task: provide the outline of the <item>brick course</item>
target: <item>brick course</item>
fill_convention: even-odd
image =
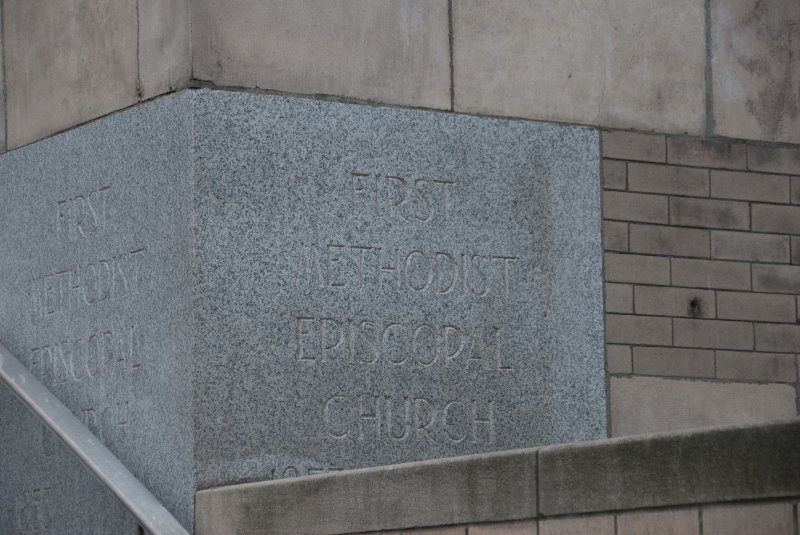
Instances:
[[[637,432],[673,429],[705,423],[724,423],[787,416],[788,388],[797,389],[800,353],[800,147],[677,136],[603,132],[604,172],[608,174],[604,185],[605,271],[607,303],[606,332],[608,372],[617,377],[611,382],[612,432]],[[673,378],[691,391],[695,405],[683,407],[668,389],[629,389],[630,376]],[[756,409],[736,397],[752,385],[773,396]],[[687,414],[667,415],[660,403]]]

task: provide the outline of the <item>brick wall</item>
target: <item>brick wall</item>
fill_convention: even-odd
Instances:
[[[734,534],[763,535],[795,535],[797,503],[790,501],[781,502],[729,504],[701,507],[667,509],[641,512],[623,512],[616,514],[587,515],[539,520],[529,520],[405,530],[390,532],[383,531],[365,535],[456,535],[681,535],[729,535]]]
[[[800,329],[800,146],[781,146],[613,131],[603,134],[604,226],[607,361],[610,378],[612,433],[618,435],[796,416]]]

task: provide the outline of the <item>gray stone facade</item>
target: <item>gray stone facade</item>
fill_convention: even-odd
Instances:
[[[0,337],[186,525],[190,524],[194,489],[213,485],[596,438],[606,435],[600,227],[599,135],[595,129],[273,96],[203,90],[183,92],[154,101],[0,157],[0,218],[11,231],[0,234],[0,286],[7,297],[0,303]],[[41,430],[6,432],[20,415],[19,405],[3,403],[0,413],[0,444],[22,456],[13,463],[35,467],[35,478],[18,466],[0,498],[10,504],[36,478],[68,496],[74,469],[43,459]],[[57,524],[70,508],[49,506],[45,521]],[[11,506],[0,520],[15,522]]]

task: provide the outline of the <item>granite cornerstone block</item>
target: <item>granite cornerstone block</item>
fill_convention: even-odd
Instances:
[[[587,128],[253,94],[203,90],[184,92],[142,105],[0,157],[0,217],[6,230],[0,236],[0,338],[189,526],[193,490],[219,484],[602,437],[606,431],[603,356],[598,132]],[[20,454],[0,464],[14,476],[0,485],[4,504],[32,485],[64,491],[74,469],[42,455],[43,435],[33,424],[16,433],[10,422],[23,418],[18,404],[4,403],[0,409],[0,444]],[[48,512],[50,522],[69,510],[54,505]],[[2,521],[19,513],[7,507]]]

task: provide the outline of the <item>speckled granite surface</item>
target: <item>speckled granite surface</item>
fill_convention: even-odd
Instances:
[[[601,437],[605,434],[600,225],[599,135],[587,128],[245,93],[199,90],[159,99],[0,157],[0,219],[6,229],[0,238],[0,338],[125,461],[188,526],[195,487]],[[68,497],[75,468],[43,458],[41,431],[7,432],[21,416],[18,404],[0,407],[0,445],[15,453],[0,460],[5,477],[0,487],[2,503],[13,503],[31,487],[47,485]],[[66,501],[49,499],[42,521],[57,524],[70,512]],[[18,506],[0,509],[0,521],[19,521]],[[109,505],[107,522],[131,522]]]

